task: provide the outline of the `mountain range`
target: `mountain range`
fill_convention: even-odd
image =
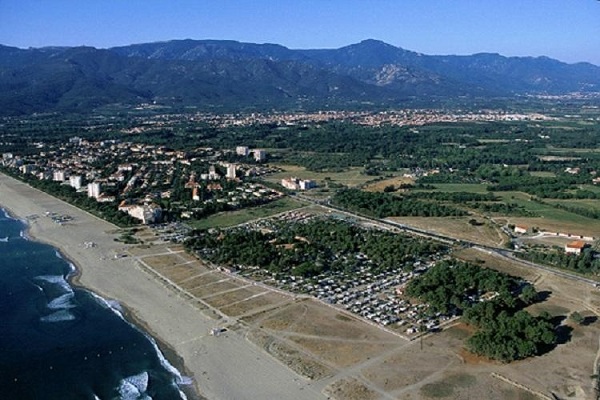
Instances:
[[[600,67],[587,63],[568,64],[545,57],[507,57],[497,54],[483,53],[466,56],[446,55],[425,55],[371,39],[337,49],[296,50],[275,44],[258,44],[219,40],[178,40],[100,49],[89,47],[53,47],[22,49],[0,45],[0,115],[14,115],[53,111],[85,112],[100,106],[113,104],[134,105],[151,102],[168,105],[195,106],[202,110],[225,110],[286,109],[365,106],[400,106],[412,101],[426,103],[442,99],[507,97],[534,94],[562,94],[574,92],[600,92]]]

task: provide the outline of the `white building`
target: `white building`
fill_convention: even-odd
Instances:
[[[74,175],[69,177],[69,185],[77,190],[79,190],[82,186],[82,177],[77,175]]]
[[[314,180],[304,180],[294,177],[290,177],[292,178],[282,179],[281,185],[288,189],[293,190],[307,190],[318,186]]]
[[[125,205],[121,204],[118,209],[127,213],[134,218],[139,219],[143,224],[147,224],[154,223],[159,221],[162,214],[162,210],[159,206],[154,204],[144,205]]]
[[[315,181],[311,180],[300,180],[299,182],[300,190],[308,190],[317,187],[317,185]]]
[[[88,197],[92,197],[96,199],[98,199],[100,195],[101,190],[100,183],[99,183],[93,182],[95,183],[89,183],[87,187],[87,193]]]
[[[255,161],[260,162],[264,161],[266,158],[266,151],[261,149],[254,149],[253,152]]]
[[[232,180],[236,178],[236,170],[237,168],[235,164],[230,164],[227,166],[227,170],[226,177],[228,179],[232,179]]]
[[[53,174],[53,181],[64,182],[66,178],[65,173],[64,171],[60,170],[58,171],[54,171]]]
[[[249,148],[246,146],[237,146],[236,149],[236,154],[240,156],[248,156],[249,154]]]

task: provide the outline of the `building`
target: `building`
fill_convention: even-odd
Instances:
[[[311,180],[300,180],[299,182],[300,190],[308,190],[317,187],[317,185],[315,181]]]
[[[574,242],[567,243],[565,246],[565,253],[570,254],[574,254],[578,255],[582,253],[582,252],[588,245],[588,244],[582,241],[572,241]]]
[[[523,234],[527,233],[528,230],[527,227],[520,225],[516,225],[514,228],[514,232],[518,234]]]
[[[216,180],[220,179],[220,176],[216,169],[214,165],[212,165],[209,168],[208,180]]]
[[[261,162],[266,160],[266,151],[261,149],[255,149],[254,151],[253,149],[254,158],[256,162]]]
[[[118,210],[125,212],[134,218],[138,219],[144,224],[148,224],[155,223],[159,221],[162,215],[162,210],[159,206],[155,204],[135,205],[128,205],[123,202],[119,205]]]
[[[95,182],[93,183],[89,183],[87,187],[87,193],[88,197],[92,197],[96,199],[98,199],[100,195],[101,190],[100,183]]]
[[[294,177],[290,177],[292,178],[282,179],[281,184],[284,187],[291,190],[307,190],[312,188],[317,187],[316,182],[312,180],[304,180]]]
[[[227,169],[226,178],[232,180],[236,179],[236,170],[237,168],[235,164],[229,164],[227,167]]]
[[[237,146],[236,149],[236,155],[240,156],[244,156],[244,157],[249,155],[249,148],[246,146]]]
[[[53,181],[62,182],[64,182],[66,178],[65,172],[61,170],[57,171],[54,171],[53,174]]]
[[[30,174],[34,173],[35,169],[35,166],[32,164],[26,164],[19,167],[22,174]]]
[[[116,201],[116,197],[111,195],[100,194],[96,199],[99,203],[105,203],[112,202]]]
[[[79,190],[82,186],[82,177],[77,175],[74,175],[69,177],[69,185],[77,190]]]

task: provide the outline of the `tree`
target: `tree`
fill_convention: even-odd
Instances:
[[[570,314],[569,318],[574,322],[580,325],[583,324],[583,323],[585,319],[579,312],[575,311],[574,312]]]
[[[521,300],[526,304],[530,304],[536,301],[538,297],[538,293],[532,285],[528,285],[522,290],[521,295]]]

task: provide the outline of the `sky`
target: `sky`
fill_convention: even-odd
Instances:
[[[105,48],[122,45],[178,39],[223,39],[257,43],[278,43],[290,48],[338,48],[372,38],[406,49],[426,54],[471,54],[483,52],[497,53],[507,56],[546,56],[570,63],[586,61],[600,66],[600,1],[596,0],[237,0],[0,0],[0,44],[22,48],[52,46],[76,46],[83,45]]]

